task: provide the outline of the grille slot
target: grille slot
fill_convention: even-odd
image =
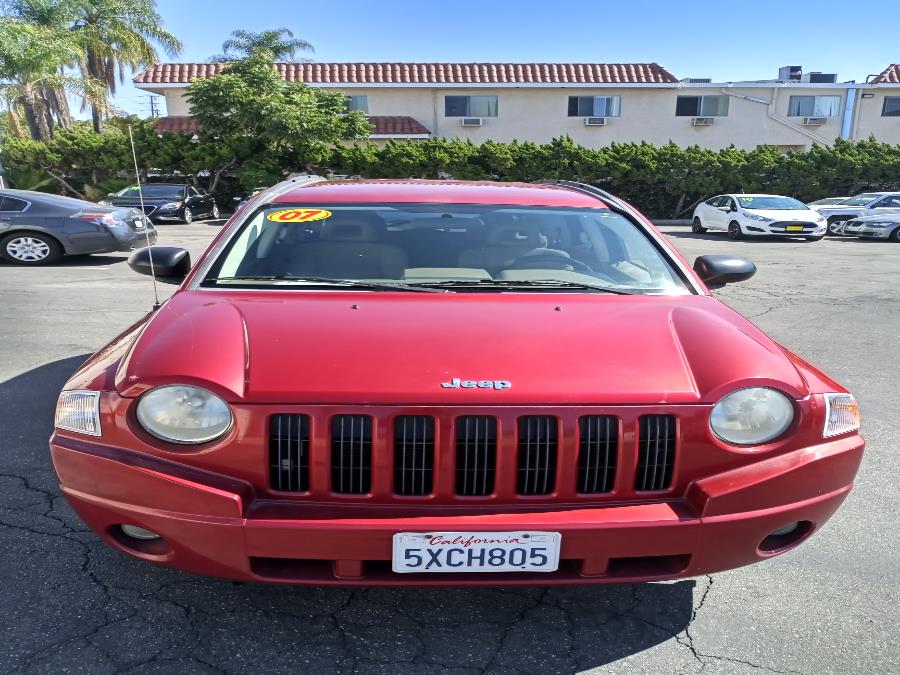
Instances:
[[[331,426],[332,474],[332,490],[337,493],[350,494],[365,494],[371,490],[372,457],[372,418],[364,415],[339,415],[333,417]]]
[[[295,492],[306,492],[309,488],[309,463],[310,419],[308,415],[285,414],[271,415],[269,422],[269,439],[270,477],[272,488],[276,490]]]
[[[432,492],[433,484],[435,427],[434,418],[427,416],[402,416],[395,419],[394,432],[394,492],[399,495],[414,496],[428,495]]]
[[[577,488],[578,492],[587,494],[596,493],[603,493],[611,491],[614,483],[618,456],[618,422],[615,416],[584,416],[579,418],[579,446]]]
[[[526,416],[518,418],[518,448],[517,493],[521,495],[542,495],[552,493],[555,487],[558,438],[558,426],[556,418],[547,416]]]
[[[671,486],[675,451],[675,418],[670,415],[648,415],[639,417],[639,435],[638,462],[635,489],[639,491],[649,491],[666,489]]]
[[[480,416],[465,416],[457,419],[456,424],[456,494],[464,496],[482,496],[492,494],[494,490],[496,467],[497,426],[495,418]]]

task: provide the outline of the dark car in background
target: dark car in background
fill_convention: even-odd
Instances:
[[[152,221],[160,223],[169,222],[190,223],[197,219],[210,218],[219,219],[219,210],[214,198],[202,189],[185,184],[167,183],[150,183],[139,186],[131,185],[99,202],[102,205],[125,206],[143,210]]]
[[[38,192],[8,189],[0,191],[0,258],[9,263],[34,266],[51,263],[65,256],[124,251],[156,243],[157,233],[151,222],[138,210],[133,208],[102,206],[83,200]]]

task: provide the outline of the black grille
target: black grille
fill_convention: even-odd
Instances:
[[[434,460],[434,418],[426,416],[403,416],[396,418],[394,428],[394,490],[395,494],[416,496],[427,495],[432,492]]]
[[[552,493],[555,487],[558,435],[557,418],[545,416],[527,416],[518,418],[518,447],[517,492],[521,495],[540,495]]]
[[[614,483],[618,452],[618,422],[615,416],[584,416],[579,418],[579,447],[577,489],[581,493],[602,493],[611,491]]]
[[[159,207],[152,205],[146,205],[142,207],[142,209],[145,214],[145,215],[149,215],[153,213]]]
[[[672,415],[647,415],[639,418],[639,437],[638,462],[635,489],[639,491],[663,490],[671,486],[675,451],[675,419]]]
[[[496,466],[496,421],[493,417],[467,416],[456,419],[456,494],[464,496],[480,496],[492,494],[494,489]]]
[[[309,490],[309,464],[310,420],[307,415],[279,414],[270,417],[269,433],[270,477],[272,489],[295,492],[303,492]]]
[[[352,494],[367,494],[371,488],[372,456],[372,417],[361,415],[340,415],[332,418],[332,435],[331,439],[332,457],[332,490],[337,493]]]

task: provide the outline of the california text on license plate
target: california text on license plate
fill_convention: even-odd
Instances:
[[[393,536],[392,570],[397,573],[448,572],[552,572],[558,569],[561,534],[556,532],[515,531],[511,532],[460,532],[398,533]]]

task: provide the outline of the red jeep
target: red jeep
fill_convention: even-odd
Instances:
[[[328,181],[308,178],[271,187],[243,206],[193,268],[181,248],[142,249],[131,256],[131,267],[164,280],[182,284],[169,301],[101,349],[69,380],[59,399],[51,447],[62,490],[83,520],[111,545],[135,557],[176,568],[234,579],[305,584],[398,585],[603,583],[694,576],[760,561],[795,547],[825,523],[848,494],[863,453],[856,400],[837,383],[783,347],[710,294],[709,288],[749,278],[756,268],[741,257],[703,256],[691,268],[638,211],[604,191],[577,183],[516,184],[412,181]]]

